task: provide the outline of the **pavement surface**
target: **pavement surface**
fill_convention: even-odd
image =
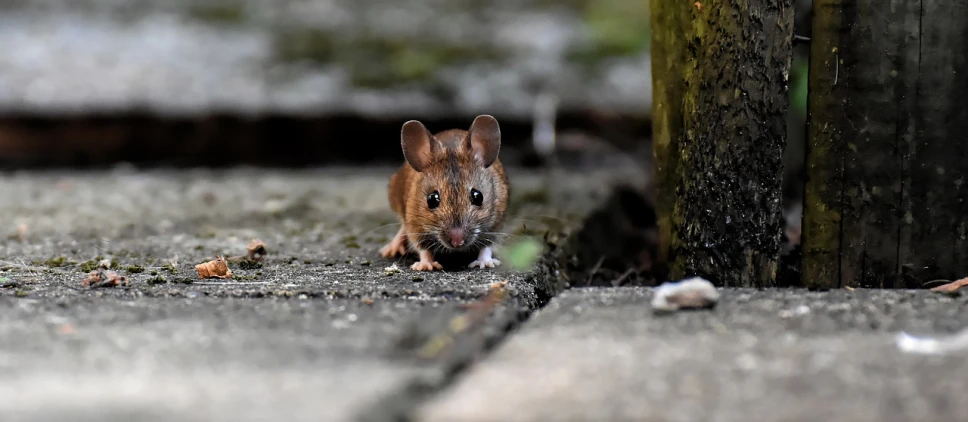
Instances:
[[[0,226],[9,235],[0,239],[0,421],[253,421],[257,420],[318,421],[695,421],[820,421],[959,421],[968,413],[966,353],[927,357],[899,351],[894,339],[898,332],[935,336],[953,333],[968,324],[968,299],[921,292],[875,291],[726,290],[715,310],[656,316],[649,310],[649,288],[594,288],[566,290],[547,302],[539,288],[546,273],[508,268],[417,274],[407,269],[412,258],[394,263],[379,257],[376,250],[397,230],[384,194],[391,168],[358,168],[293,171],[250,169],[181,171],[137,171],[121,168],[95,172],[19,172],[0,175]],[[547,231],[566,232],[604,198],[612,181],[644,180],[636,169],[614,168],[552,175],[510,169],[513,189],[509,242]],[[264,240],[269,252],[258,268],[231,262],[231,280],[200,280],[193,267],[218,255],[240,256],[252,238]],[[88,270],[102,259],[110,259],[129,285],[92,289],[80,285]],[[506,279],[506,299],[488,307],[484,298]]]
[[[425,421],[475,421],[901,421],[963,421],[968,413],[968,402],[963,398],[968,385],[968,349],[942,356],[912,354],[899,349],[895,337],[901,331],[928,336],[947,336],[968,325],[968,300],[921,292],[875,291],[725,290],[716,309],[656,316],[650,308],[651,289],[644,288],[569,289],[556,297],[483,361],[462,374],[458,382],[419,409],[416,420]]]
[[[384,420],[409,412],[421,395],[444,384],[454,369],[474,358],[538,303],[532,273],[508,268],[471,270],[455,267],[431,274],[410,271],[411,258],[395,262],[382,259],[376,251],[398,228],[386,200],[386,183],[394,168],[360,168],[290,171],[243,169],[212,171],[138,171],[122,168],[96,172],[17,172],[0,177],[0,223],[7,232],[0,242],[0,414],[2,421],[96,420],[304,420],[349,421],[363,417]],[[508,169],[514,189],[508,244],[554,226],[556,231],[573,225],[604,196],[611,181],[636,177],[617,169],[554,176],[555,183],[547,186],[545,174]],[[480,301],[495,283],[507,280],[508,297],[484,320],[457,335],[444,336],[448,347],[424,347],[450,330],[453,319],[471,312],[460,306]],[[270,252],[256,269],[231,262],[231,280],[199,280],[193,266],[218,256],[243,256],[250,239],[262,239]],[[117,273],[127,277],[128,286],[91,289],[81,285],[91,266],[110,258]]]

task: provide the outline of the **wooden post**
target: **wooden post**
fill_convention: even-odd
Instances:
[[[672,238],[672,213],[675,205],[676,165],[679,155],[680,138],[683,133],[682,99],[685,86],[682,70],[685,58],[686,44],[683,35],[691,10],[686,1],[680,4],[663,0],[651,0],[650,6],[651,20],[651,36],[650,57],[652,65],[653,85],[653,145],[656,182],[652,185],[656,188],[655,202],[659,242],[655,272],[656,279],[660,281],[668,278],[668,267]]]
[[[782,153],[785,145],[785,116],[788,106],[788,78],[792,55],[793,0],[724,0],[676,2],[652,0],[652,51],[654,86],[654,140],[657,169],[657,208],[662,248],[660,254],[669,267],[669,279],[699,274],[722,286],[767,286],[774,285],[780,246]]]
[[[968,160],[965,139],[968,133],[968,26],[964,25],[968,4],[965,0],[925,0],[917,2],[898,0],[815,0],[811,55],[807,165],[803,235],[803,275],[805,284],[811,288],[862,287],[917,287],[926,281],[939,278],[955,279],[968,275],[968,247],[965,224],[968,213]]]

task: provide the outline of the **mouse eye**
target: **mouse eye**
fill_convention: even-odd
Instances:
[[[482,206],[483,202],[483,194],[479,191],[476,189],[472,189],[471,192],[471,201],[473,205],[478,206]]]
[[[440,196],[438,192],[434,191],[427,196],[427,202],[429,209],[433,209],[437,208],[440,204]]]

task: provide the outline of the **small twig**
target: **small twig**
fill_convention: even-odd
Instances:
[[[586,279],[585,285],[587,286],[591,285],[594,277],[601,268],[605,260],[605,256],[603,254],[600,258],[596,264],[592,269]]]
[[[611,283],[613,287],[618,287],[624,284],[624,280],[632,274],[636,272],[636,268],[629,268],[621,275],[615,280]]]
[[[794,35],[793,38],[793,43],[794,45],[804,43],[809,43],[812,39],[809,37],[798,35]]]

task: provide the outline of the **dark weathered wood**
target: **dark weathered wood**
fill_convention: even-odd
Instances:
[[[780,246],[782,157],[785,141],[785,116],[788,107],[787,84],[792,55],[793,0],[718,0],[695,2],[653,1],[653,32],[660,48],[659,61],[653,68],[656,84],[669,91],[654,96],[656,158],[659,163],[658,212],[672,279],[698,274],[724,286],[768,286],[774,283]]]
[[[652,65],[653,85],[653,145],[656,181],[653,185],[656,191],[655,203],[659,236],[656,277],[661,280],[668,276],[668,252],[671,248],[672,236],[672,222],[671,217],[675,202],[675,170],[679,155],[679,145],[683,132],[682,100],[685,83],[682,73],[686,49],[683,34],[687,21],[691,17],[690,8],[686,3],[680,4],[663,0],[651,0],[651,39],[650,56]]]
[[[803,275],[806,285],[817,288],[848,287],[914,287],[932,278],[957,278],[967,270],[964,216],[967,212],[964,182],[968,173],[964,140],[968,130],[968,114],[961,104],[968,94],[966,56],[968,52],[968,29],[963,22],[968,13],[968,1],[928,0],[917,2],[899,0],[815,0],[809,99],[810,112],[803,236],[804,255]]]

